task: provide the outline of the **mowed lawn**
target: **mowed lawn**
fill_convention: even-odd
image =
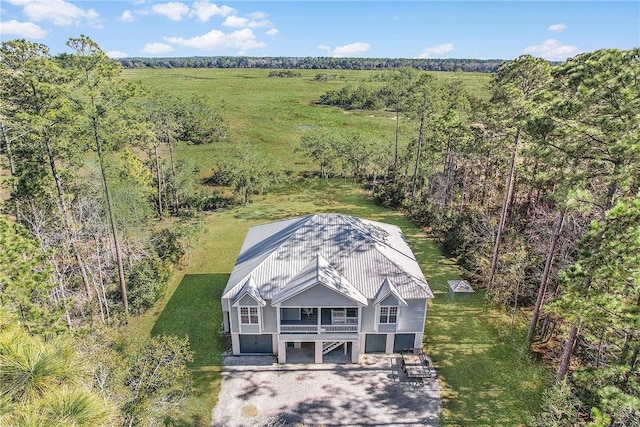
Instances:
[[[531,362],[520,353],[525,332],[520,324],[496,310],[484,308],[481,291],[470,299],[450,299],[446,293],[446,280],[460,277],[455,263],[443,257],[437,246],[399,213],[374,205],[364,191],[346,181],[310,179],[288,185],[269,195],[257,197],[248,205],[211,214],[205,220],[200,234],[192,246],[189,264],[178,277],[156,311],[137,323],[139,329],[147,328],[154,334],[188,335],[195,355],[191,367],[194,378],[194,391],[188,400],[185,412],[172,421],[177,425],[208,425],[220,389],[222,356],[229,343],[220,332],[222,317],[220,303],[221,294],[247,231],[251,225],[317,212],[337,212],[395,224],[403,229],[436,296],[429,306],[425,334],[425,349],[434,359],[443,391],[442,425],[516,425],[524,422],[528,413],[536,411],[549,376],[543,366]]]

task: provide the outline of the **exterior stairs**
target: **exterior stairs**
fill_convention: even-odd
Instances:
[[[327,342],[323,343],[323,350],[322,354],[325,355],[333,350],[346,343],[345,341],[336,341],[334,342]]]

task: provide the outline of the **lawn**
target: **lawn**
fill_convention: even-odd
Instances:
[[[531,362],[519,353],[525,332],[519,320],[515,321],[496,310],[484,308],[481,292],[466,300],[449,298],[445,292],[446,280],[458,277],[459,273],[455,263],[445,258],[433,241],[398,213],[375,205],[363,191],[348,181],[311,179],[292,183],[269,195],[257,197],[248,205],[211,214],[205,220],[197,240],[193,244],[189,264],[175,282],[157,311],[149,315],[145,321],[137,320],[140,328],[148,327],[152,334],[188,335],[195,354],[191,367],[194,377],[194,392],[188,400],[184,418],[176,421],[178,425],[207,425],[220,388],[221,355],[228,343],[220,333],[221,321],[220,297],[247,230],[251,225],[293,216],[319,212],[338,212],[395,224],[403,229],[436,296],[428,308],[425,350],[434,358],[443,390],[442,425],[516,425],[523,422],[527,413],[536,410],[549,377],[543,367]]]

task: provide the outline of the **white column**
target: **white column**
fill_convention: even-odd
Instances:
[[[359,336],[359,341],[363,343],[363,345],[359,346],[360,350],[360,354],[364,354],[365,350],[366,336],[366,334],[365,333],[361,333]]]
[[[393,354],[395,334],[393,333],[387,333],[386,336],[386,342],[385,353],[389,354]]]
[[[422,344],[423,334],[421,333],[417,333],[415,334],[414,343],[414,348],[418,348],[422,349]]]
[[[360,349],[360,341],[353,341],[352,345],[351,362],[354,363],[359,363]]]
[[[232,344],[232,351],[233,355],[239,355],[240,353],[240,347],[239,334],[237,333],[233,333],[231,334]]]
[[[274,350],[274,354],[277,356],[279,353],[278,334],[272,334],[272,347]]]
[[[295,342],[294,343],[294,347],[295,349],[299,349],[301,348],[301,344],[303,343],[297,341]]]
[[[286,341],[278,341],[278,363],[286,363]]]
[[[323,347],[323,342],[321,341],[315,341],[315,364],[319,364],[323,363],[323,353],[322,355]]]

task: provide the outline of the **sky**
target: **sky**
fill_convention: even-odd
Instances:
[[[0,37],[2,41],[21,38],[47,45],[53,54],[72,51],[64,44],[70,37],[90,36],[110,57],[266,56],[313,56],[391,58],[445,58],[512,59],[526,53],[550,60],[564,60],[577,54],[604,48],[628,49],[640,46],[640,1],[456,1],[336,1],[242,1],[214,2],[210,0],[185,1],[115,0],[74,1],[64,0],[0,0]]]

